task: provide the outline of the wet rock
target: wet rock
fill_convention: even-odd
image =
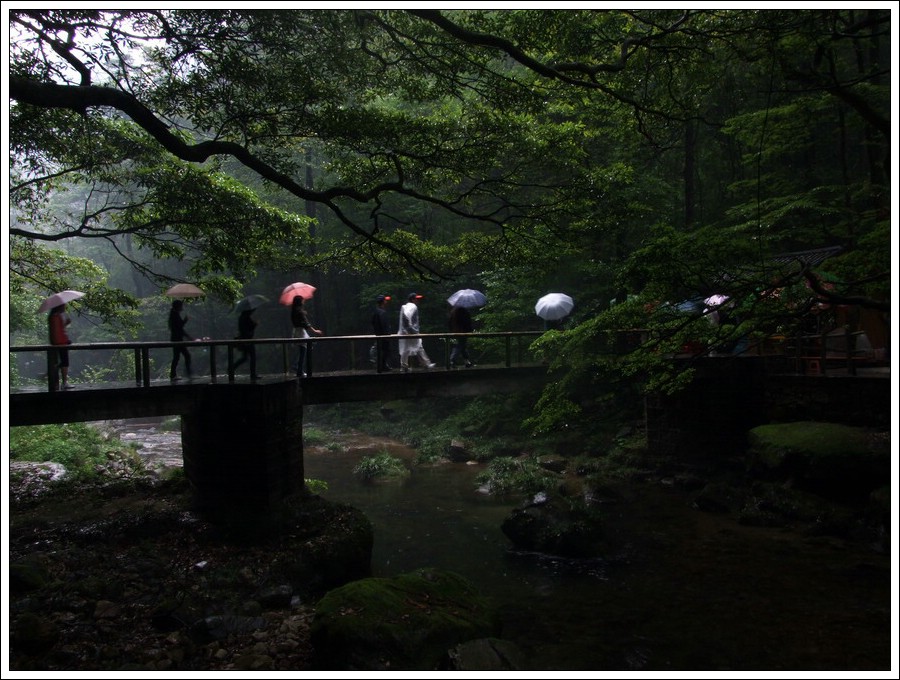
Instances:
[[[465,462],[473,458],[473,456],[469,450],[465,442],[457,439],[452,439],[449,444],[447,451],[447,457],[454,462]]]
[[[94,608],[94,618],[99,619],[113,619],[119,617],[121,609],[118,605],[113,602],[106,600],[98,600]]]
[[[538,459],[538,465],[542,468],[552,472],[561,473],[566,470],[568,463],[566,459],[561,456],[543,456]]]
[[[9,584],[11,593],[16,595],[34,591],[43,587],[49,582],[49,574],[44,566],[35,562],[20,562],[9,564]]]
[[[432,670],[437,669],[449,649],[468,640],[488,637],[498,632],[499,624],[496,612],[486,599],[480,595],[469,581],[454,573],[435,569],[423,569],[391,578],[365,578],[331,591],[316,604],[316,614],[311,627],[311,639],[315,650],[316,668],[320,670]]]
[[[693,505],[699,510],[712,513],[727,513],[736,511],[740,508],[743,500],[741,491],[723,482],[708,483],[694,498]]]
[[[10,634],[11,643],[17,648],[26,654],[35,656],[44,654],[51,650],[58,640],[60,635],[58,627],[51,621],[35,614],[26,612],[19,616],[12,624]]]
[[[269,609],[290,609],[293,592],[292,586],[284,584],[260,591],[257,598],[262,607]]]
[[[601,523],[598,516],[588,510],[587,506],[574,504],[560,498],[552,497],[539,504],[532,503],[522,508],[517,508],[506,518],[501,526],[503,532],[513,543],[516,549],[566,557],[597,557],[603,555],[604,547]]]
[[[888,443],[885,439],[872,437],[865,429],[832,423],[806,421],[759,426],[748,433],[748,465],[752,473],[767,479],[791,480],[796,486],[833,500],[864,499],[875,489],[883,485],[890,477],[890,455]]]
[[[273,658],[263,653],[252,653],[242,655],[236,658],[234,662],[234,666],[236,670],[249,671],[259,671],[272,670],[274,666]]]
[[[231,635],[244,635],[262,629],[267,625],[265,619],[261,617],[252,617],[232,615],[217,615],[207,617],[198,621],[192,626],[191,633],[195,639],[202,643],[214,640],[221,640]]]
[[[448,651],[447,656],[441,665],[440,670],[461,671],[515,671],[527,668],[523,651],[514,643],[504,640],[493,638],[485,638],[462,643]]]

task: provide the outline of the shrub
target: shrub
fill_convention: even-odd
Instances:
[[[364,479],[369,480],[379,477],[395,477],[409,474],[409,472],[401,460],[393,456],[386,451],[382,451],[375,455],[364,457],[354,469],[353,473],[359,475]]]
[[[493,494],[503,494],[515,492],[520,492],[529,495],[546,490],[552,486],[554,479],[553,475],[539,465],[535,456],[525,456],[514,458],[507,456],[502,456],[489,461],[487,469],[476,477],[476,483],[480,485],[486,485]]]
[[[326,481],[317,479],[308,478],[304,480],[307,488],[311,493],[319,495],[327,491],[328,489],[328,484]]]
[[[303,431],[303,441],[305,446],[319,446],[324,445],[332,439],[324,430],[314,427],[306,426]]]

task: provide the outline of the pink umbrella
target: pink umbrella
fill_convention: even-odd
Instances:
[[[312,298],[317,287],[301,282],[296,282],[285,287],[279,299],[279,304],[289,306],[293,303],[294,297],[299,296],[307,300]]]
[[[65,290],[54,294],[43,300],[38,309],[39,312],[47,311],[62,304],[65,304],[73,300],[79,299],[85,296],[85,293],[73,290]]]

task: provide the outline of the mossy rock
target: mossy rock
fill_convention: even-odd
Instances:
[[[321,670],[435,670],[446,657],[447,651],[462,642],[497,635],[500,621],[492,604],[478,593],[471,583],[456,573],[432,569],[421,569],[389,578],[364,578],[328,592],[316,605],[316,613],[311,629],[311,640],[315,649],[316,667]]]
[[[834,500],[862,499],[888,480],[890,472],[889,448],[884,439],[872,437],[866,429],[831,423],[803,421],[781,424],[765,425],[752,429],[748,436],[748,457],[751,472],[768,479],[792,480],[797,486]]]
[[[572,503],[556,497],[551,497],[543,502],[533,503],[514,509],[501,525],[501,530],[514,544],[515,549],[570,558],[590,558],[604,556],[606,548],[601,520],[598,515],[582,503]]]
[[[362,511],[346,504],[332,502],[319,498],[307,499],[295,513],[294,518],[298,544],[292,559],[286,560],[282,567],[289,581],[297,592],[318,595],[330,589],[371,575],[371,558],[374,541],[374,527]]]

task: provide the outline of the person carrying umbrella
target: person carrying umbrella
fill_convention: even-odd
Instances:
[[[371,319],[372,323],[373,331],[376,336],[387,336],[391,335],[391,330],[386,313],[386,305],[391,300],[390,296],[384,295],[378,295],[375,301],[376,305]],[[375,354],[377,358],[377,369],[378,373],[392,370],[388,360],[390,353],[390,342],[386,337],[377,339],[377,346]]]
[[[55,350],[55,362],[51,361],[51,372],[50,381],[53,386],[58,386],[60,382],[60,374],[62,379],[62,390],[70,389],[68,382],[69,358],[69,350],[62,348],[72,343],[65,328],[72,322],[66,311],[66,304],[60,304],[52,308],[48,316],[49,343],[60,347]]]
[[[241,313],[238,319],[238,332],[237,339],[253,339],[258,322],[253,316],[255,308],[246,307]],[[258,378],[256,366],[256,350],[254,344],[242,344],[237,347],[243,355],[232,364],[232,373],[238,367],[249,360],[250,368],[251,381],[256,381]]]
[[[291,307],[291,321],[293,329],[292,337],[309,338],[311,333],[318,335],[322,335],[322,331],[314,327],[309,320],[304,304],[304,298],[300,295],[294,295]],[[296,369],[297,377],[306,377],[307,353],[307,343],[301,343],[299,347],[298,357],[296,365]]]
[[[453,305],[450,310],[448,319],[449,329],[452,333],[470,333],[474,332],[474,327],[471,315],[469,311],[466,307],[459,305]],[[450,356],[450,367],[455,369],[457,360],[463,360],[467,368],[474,366],[470,359],[467,349],[467,344],[468,338],[464,336],[458,336],[455,340]]]
[[[170,340],[174,342],[181,342],[185,340],[194,340],[186,332],[184,328],[189,318],[186,314],[182,318],[183,300],[176,299],[172,303],[168,319],[168,324],[170,332]],[[178,364],[181,357],[183,356],[185,360],[185,368],[188,379],[190,380],[192,376],[191,371],[191,357],[186,347],[182,346],[173,346],[173,354],[170,369],[170,380],[173,381],[179,380],[176,374]]]
[[[401,336],[420,333],[417,301],[423,298],[419,293],[409,293],[408,302],[401,307],[398,334]],[[421,338],[411,339],[404,339],[399,339],[400,364],[404,373],[409,371],[409,356],[417,356],[426,368],[433,368],[437,365],[430,360],[424,349]]]

